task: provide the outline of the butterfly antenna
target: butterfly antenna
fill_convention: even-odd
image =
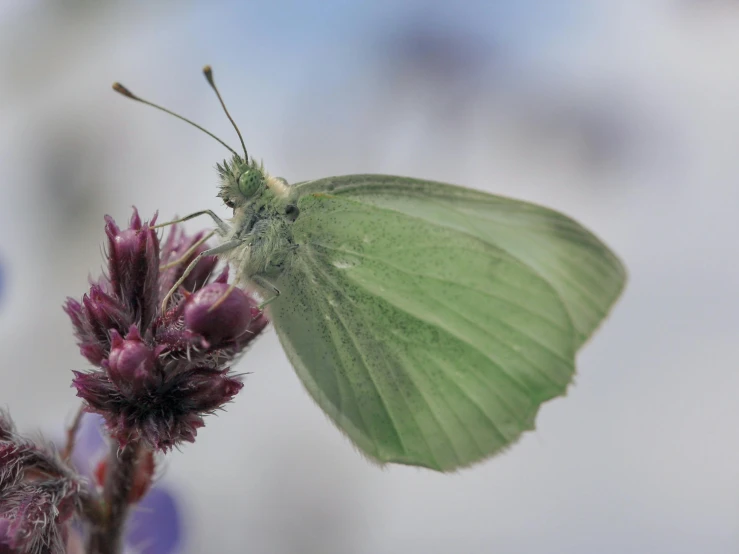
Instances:
[[[248,164],[248,155],[243,138],[238,127],[228,111],[219,91],[214,82],[212,69],[210,65],[206,65],[203,69],[203,72],[209,84],[216,94],[226,115],[232,124],[238,136],[245,154],[245,160]]]
[[[238,155],[236,151],[219,138],[201,126],[186,118],[174,112],[163,107],[141,98],[135,95],[128,89],[120,83],[115,82],[112,87],[118,93],[126,97],[157,109],[175,117],[191,125],[210,136],[221,144],[235,155]]]

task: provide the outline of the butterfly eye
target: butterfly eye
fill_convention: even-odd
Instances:
[[[285,208],[285,214],[287,218],[291,221],[295,221],[297,218],[299,214],[299,210],[297,206],[293,204],[288,204]]]
[[[238,182],[238,190],[247,198],[249,198],[255,194],[259,188],[262,182],[262,176],[260,172],[252,170],[248,170],[239,177]]]

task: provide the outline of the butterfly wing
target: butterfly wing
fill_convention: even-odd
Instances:
[[[300,195],[323,192],[391,210],[474,236],[505,251],[533,269],[552,285],[566,305],[577,333],[578,346],[585,342],[603,320],[622,291],[626,281],[626,272],[620,261],[600,240],[574,220],[556,211],[530,203],[437,182],[383,175],[351,175],[324,179],[294,185]]]
[[[291,266],[276,283],[283,294],[270,305],[270,315],[283,345],[302,382],[321,407],[364,453],[377,461],[420,465],[443,471],[465,466],[499,452],[533,426],[537,410],[544,401],[563,394],[574,373],[574,357],[583,333],[576,328],[570,307],[555,286],[536,269],[484,234],[485,217],[464,227],[462,218],[446,221],[436,213],[459,213],[464,202],[450,201],[461,190],[468,194],[478,193],[445,185],[389,177],[363,176],[323,180],[297,186],[300,214],[292,229],[298,248]],[[424,203],[426,196],[418,185],[428,185],[437,195],[426,210],[412,207],[414,196]],[[531,207],[543,219],[552,211]],[[350,183],[358,178],[366,187],[352,188]],[[557,213],[562,222],[583,229]]]

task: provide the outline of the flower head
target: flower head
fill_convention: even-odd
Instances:
[[[228,366],[266,326],[267,322],[254,300],[241,290],[227,285],[228,269],[224,269],[216,279],[210,278],[218,260],[212,257],[202,257],[163,313],[160,306],[162,300],[187,267],[206,246],[202,245],[189,251],[203,237],[203,233],[190,237],[174,226],[161,244],[152,226],[143,223],[135,210],[129,228],[121,230],[110,217],[106,221],[108,274],[92,286],[81,302],[68,298],[65,309],[73,324],[81,353],[97,369],[76,372],[73,383],[79,396],[86,401],[88,410],[102,415],[111,434],[122,446],[132,441],[141,441],[152,448],[166,450],[184,441],[193,442],[198,428],[204,425],[203,416],[218,409],[231,400],[244,385]]]
[[[80,494],[82,487],[79,478],[64,464],[51,447],[34,443],[17,435],[9,416],[0,410],[0,551],[16,554],[60,554],[64,552],[71,520],[80,510]]]

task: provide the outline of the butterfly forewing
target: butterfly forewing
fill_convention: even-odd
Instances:
[[[505,251],[540,274],[557,291],[569,312],[576,330],[578,344],[582,344],[595,330],[605,317],[625,286],[626,271],[616,256],[594,235],[569,217],[550,209],[529,203],[441,183],[401,177],[373,175],[354,175],[329,178],[295,185],[298,193],[303,196],[318,192],[323,192],[391,210],[397,213],[398,217],[411,216],[473,236]]]

